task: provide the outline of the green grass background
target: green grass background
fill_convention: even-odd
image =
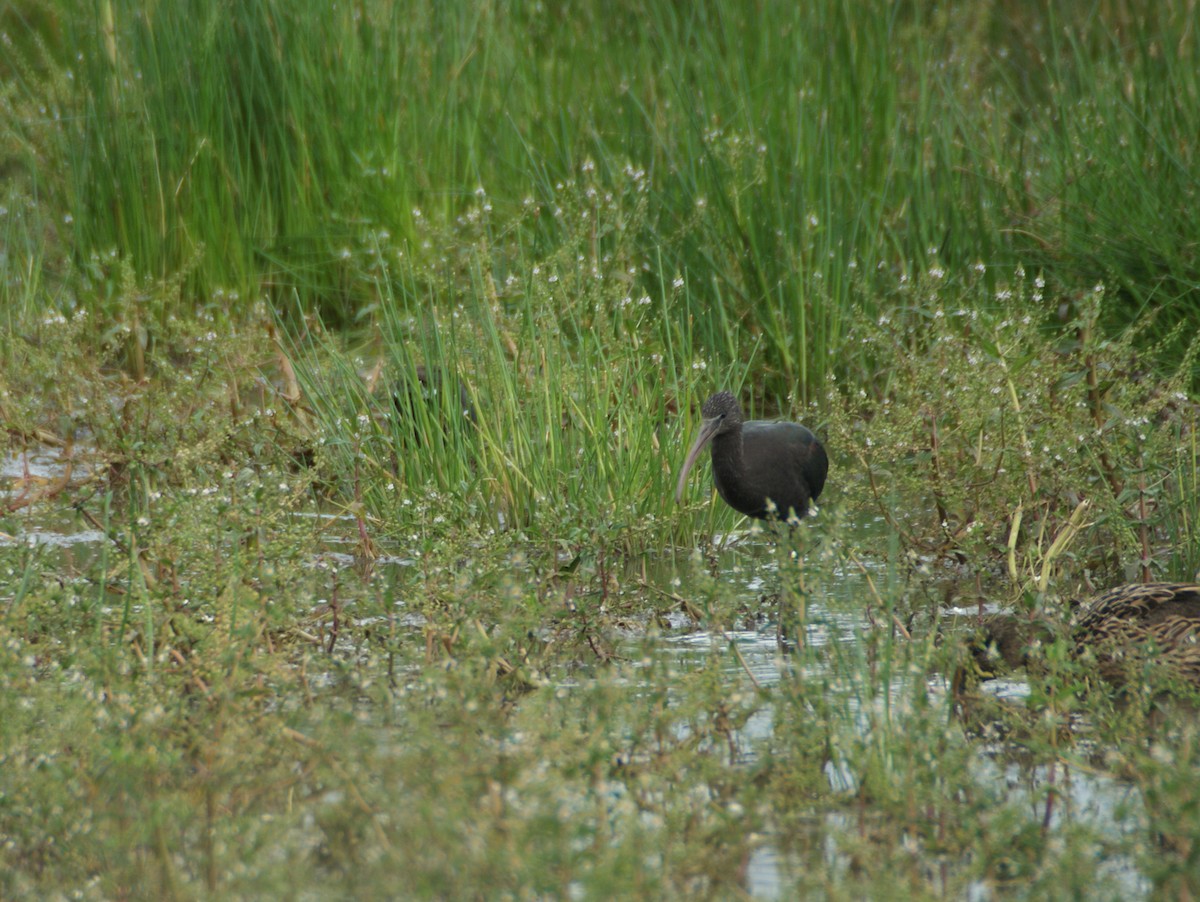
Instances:
[[[701,349],[728,366],[756,348],[759,391],[809,400],[830,372],[855,373],[868,364],[846,340],[849,319],[894,304],[899,281],[938,266],[957,274],[980,262],[1000,274],[1018,263],[1046,275],[1055,297],[1104,281],[1114,290],[1105,319],[1114,327],[1161,308],[1156,335],[1196,315],[1197,43],[1189,4],[1064,4],[1037,11],[1025,4],[813,3],[424,4],[106,3],[15,4],[5,14],[4,168],[23,193],[32,188],[39,206],[8,238],[46,261],[53,277],[93,288],[59,297],[59,305],[123,315],[111,289],[113,253],[141,278],[185,280],[184,303],[243,310],[260,298],[299,303],[347,326],[380,302],[385,290],[368,259],[380,232],[418,266],[458,268],[427,232],[470,217],[494,275],[519,274],[569,248],[597,267],[621,249],[630,256],[629,291],[661,298],[663,284],[684,275],[688,294],[663,313],[677,327],[687,323]],[[618,217],[602,216],[603,198],[637,196]],[[438,306],[478,286],[460,283]],[[23,295],[10,272],[7,294]]]

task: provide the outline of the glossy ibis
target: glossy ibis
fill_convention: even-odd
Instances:
[[[822,491],[828,471],[828,459],[824,448],[812,432],[804,426],[789,422],[744,421],[740,404],[730,392],[719,392],[708,398],[702,406],[703,423],[686,459],[677,484],[676,501],[681,502],[687,475],[706,444],[710,443],[714,484],[723,500],[740,513],[758,519],[792,521],[806,515],[811,501],[816,501]]]
[[[1112,589],[1077,607],[1070,622],[1071,656],[1094,667],[1097,675],[1114,687],[1123,687],[1139,677],[1143,666],[1153,660],[1161,664],[1171,676],[1200,689],[1200,585],[1168,583],[1128,584]],[[1053,626],[1008,615],[997,615],[986,619],[970,644],[976,675],[985,678],[995,675],[1000,665],[1013,667],[1027,665],[1032,644],[1054,640]],[[955,684],[962,685],[963,674],[956,674]]]

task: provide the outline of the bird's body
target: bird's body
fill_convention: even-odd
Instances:
[[[1110,683],[1122,685],[1152,656],[1175,676],[1200,689],[1200,585],[1165,583],[1122,585],[1098,596],[1079,610],[1073,619],[1072,632],[1076,656],[1094,656],[1099,674]]]
[[[1094,665],[1096,673],[1109,684],[1121,687],[1138,678],[1147,664],[1158,663],[1171,676],[1200,689],[1200,585],[1172,583],[1127,584],[1113,588],[1078,606],[1070,622],[1071,657]],[[1029,651],[1034,642],[1053,642],[1055,629],[1044,621],[1031,621],[1011,615],[996,615],[986,619],[970,647],[980,675],[993,675],[997,659],[1012,668],[1029,663]]]
[[[402,419],[411,423],[417,432],[432,425],[448,434],[451,430],[450,420],[460,419],[471,426],[476,426],[476,411],[465,384],[453,370],[429,369],[422,363],[415,366],[416,383],[408,379],[400,380],[393,389],[392,397],[393,405]],[[457,393],[457,405],[453,399]]]
[[[710,442],[714,482],[719,494],[728,505],[744,515],[765,520],[774,519],[788,521],[806,516],[810,504],[820,496],[828,471],[828,460],[825,450],[814,434],[804,426],[791,422],[744,421],[740,406],[732,394],[721,391],[707,399],[702,408],[703,424],[689,452],[678,481],[676,499],[680,502],[687,475],[705,445]]]

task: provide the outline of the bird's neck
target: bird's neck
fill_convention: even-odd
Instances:
[[[741,470],[743,458],[743,445],[741,428],[715,436],[712,442],[711,451],[714,468],[723,465],[733,468],[736,472]]]

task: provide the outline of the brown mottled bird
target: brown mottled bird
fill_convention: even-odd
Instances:
[[[1080,661],[1094,662],[1097,675],[1117,688],[1127,686],[1153,658],[1169,675],[1200,689],[1200,585],[1172,583],[1150,583],[1118,586],[1079,606],[1071,621],[1072,656]],[[979,677],[994,676],[999,662],[1011,667],[1027,664],[1031,645],[1036,641],[1053,641],[1054,631],[1050,624],[1022,619],[1009,614],[986,618],[969,645]],[[955,676],[955,685],[962,685],[962,672]]]
[[[702,408],[703,422],[685,461],[677,483],[676,502],[681,502],[687,475],[706,444],[710,443],[714,483],[723,500],[740,513],[757,519],[790,521],[805,516],[811,502],[820,497],[828,472],[828,460],[825,450],[814,434],[804,426],[789,422],[745,421],[739,403],[730,392],[719,392],[708,398]]]
[[[1079,610],[1073,619],[1072,632],[1077,658],[1089,653],[1095,656],[1099,674],[1110,683],[1122,685],[1151,655],[1175,676],[1200,688],[1200,586],[1190,584],[1151,583],[1120,586],[1103,593]]]

